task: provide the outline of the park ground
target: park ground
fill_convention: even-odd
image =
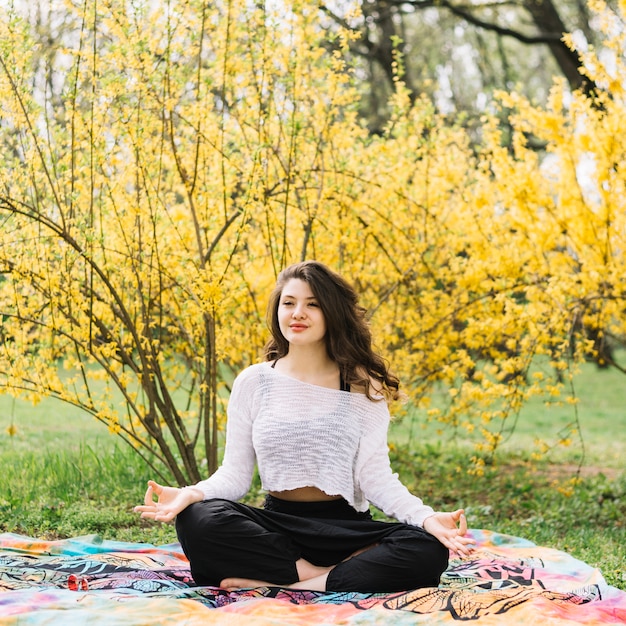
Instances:
[[[563,550],[601,570],[608,583],[626,591],[626,377],[616,370],[601,370],[587,363],[574,381],[579,404],[547,407],[541,399],[533,400],[503,428],[504,440],[493,459],[488,458],[481,475],[476,475],[473,444],[461,430],[426,421],[420,414],[407,415],[391,424],[390,443],[392,465],[409,488],[438,510],[465,508],[470,526],[524,537],[536,543]],[[50,539],[95,534],[107,539],[165,544],[176,540],[173,526],[141,521],[131,510],[143,497],[146,481],[153,476],[141,459],[93,418],[53,400],[46,400],[35,406],[0,395],[0,465],[4,479],[0,483],[0,531]],[[257,484],[252,489],[247,501],[258,503],[262,496]],[[580,435],[568,436],[574,425]],[[542,455],[536,440],[544,441]]]

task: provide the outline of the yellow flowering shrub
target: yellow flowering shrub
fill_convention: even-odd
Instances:
[[[264,307],[277,273],[290,262],[317,257],[355,282],[370,313],[378,348],[390,359],[412,401],[442,423],[484,433],[475,462],[476,474],[503,437],[489,424],[515,413],[532,393],[561,393],[560,382],[574,363],[590,355],[606,359],[606,341],[626,336],[624,164],[624,40],[605,7],[594,6],[606,19],[607,48],[617,51],[610,71],[589,51],[585,65],[605,91],[593,101],[556,83],[547,109],[538,109],[515,94],[501,94],[501,104],[512,110],[513,145],[505,146],[495,117],[484,119],[479,147],[461,126],[450,125],[425,99],[411,102],[398,76],[392,116],[382,136],[370,136],[358,117],[355,79],[343,56],[351,33],[339,33],[330,47],[314,6],[297,0],[279,5],[178,0],[163,5],[107,1],[63,4],[69,23],[76,24],[56,56],[46,56],[27,18],[6,8],[0,19],[0,142],[0,301],[1,325],[0,386],[14,394],[53,396],[84,408],[135,447],[159,473],[169,472],[180,485],[196,480],[216,466],[226,398],[233,374],[258,358],[265,339]],[[527,137],[546,143],[544,159],[528,146]],[[551,367],[530,372],[540,355]],[[444,400],[433,404],[434,389]]]

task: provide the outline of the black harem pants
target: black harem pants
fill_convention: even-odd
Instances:
[[[202,586],[218,586],[223,579],[233,577],[262,580],[278,586],[298,582],[296,560],[303,558],[317,566],[335,566],[329,574],[326,585],[327,591],[389,592],[436,586],[448,564],[449,552],[436,538],[421,528],[405,524],[372,520],[369,511],[359,513],[343,499],[320,502],[290,502],[267,495],[263,509],[221,499],[208,500],[193,504],[179,514],[176,521],[178,538],[191,566],[191,572],[196,584]],[[353,553],[369,546],[373,547],[351,558]]]

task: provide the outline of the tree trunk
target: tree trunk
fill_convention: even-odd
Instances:
[[[578,54],[569,48],[562,39],[553,37],[548,40],[547,45],[563,74],[573,90],[582,89],[588,94],[596,88],[594,83],[580,73],[581,62]],[[539,31],[546,34],[554,34],[564,35],[568,30],[562,20],[552,0],[527,0],[525,5]]]

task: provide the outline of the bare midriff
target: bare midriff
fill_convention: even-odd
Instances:
[[[327,501],[341,499],[342,496],[338,495],[329,495],[317,488],[308,486],[291,490],[279,491],[271,491],[268,493],[272,496],[283,500],[299,502],[310,502]]]

